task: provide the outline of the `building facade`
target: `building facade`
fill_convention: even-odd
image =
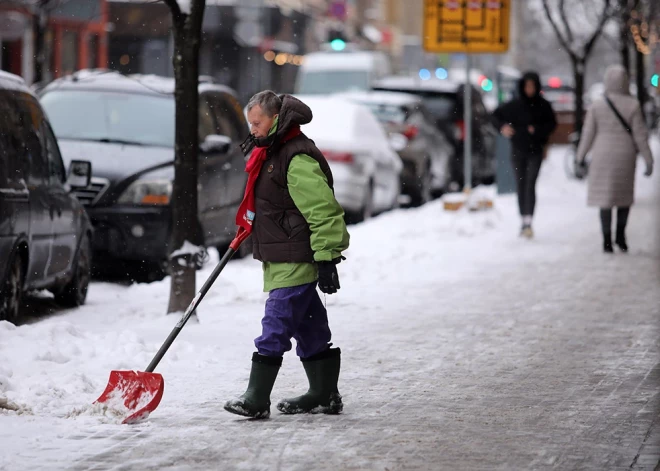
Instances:
[[[36,2],[25,0],[6,0],[0,3],[0,69],[22,76],[29,83],[39,80],[46,82],[83,68],[106,68],[108,61],[107,50],[107,26],[108,6],[106,0],[77,0],[42,2],[42,6]]]

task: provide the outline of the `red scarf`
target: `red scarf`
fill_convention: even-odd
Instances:
[[[254,191],[256,182],[263,164],[266,159],[268,146],[254,148],[246,165],[245,171],[248,173],[248,178],[244,198],[238,210],[236,218],[236,223],[239,227],[244,229],[248,234],[252,232],[252,227],[255,215],[255,196]],[[301,134],[300,127],[296,125],[291,128],[280,142],[284,143],[293,138]]]

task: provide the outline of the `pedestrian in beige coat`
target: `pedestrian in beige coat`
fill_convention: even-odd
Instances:
[[[639,103],[629,92],[629,80],[625,69],[620,64],[608,67],[605,76],[605,96],[594,103],[587,113],[577,153],[578,164],[583,165],[587,154],[591,155],[588,178],[588,205],[600,208],[601,223],[604,241],[604,252],[613,253],[611,229],[612,221],[612,208],[617,207],[616,243],[623,252],[628,251],[625,232],[630,207],[634,201],[634,186],[637,154],[641,154],[646,163],[646,176],[651,176],[653,168],[653,158],[648,142],[648,133]],[[618,117],[615,108],[624,122]]]

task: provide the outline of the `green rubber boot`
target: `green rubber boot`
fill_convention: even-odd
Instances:
[[[343,409],[342,399],[337,387],[340,369],[340,348],[327,350],[312,357],[302,360],[303,365],[309,382],[309,389],[307,393],[298,397],[284,400],[278,403],[277,409],[284,414],[320,413],[329,414],[340,414]]]
[[[275,381],[282,363],[282,357],[269,357],[254,353],[252,359],[252,366],[248,386],[246,392],[238,398],[227,402],[223,408],[227,411],[239,415],[256,419],[265,419],[270,417],[270,395]]]

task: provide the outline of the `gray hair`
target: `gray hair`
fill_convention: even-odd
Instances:
[[[257,105],[259,105],[263,112],[270,118],[279,113],[282,106],[282,101],[276,93],[270,90],[265,90],[254,95],[249,101],[247,105],[247,110],[248,112]]]

